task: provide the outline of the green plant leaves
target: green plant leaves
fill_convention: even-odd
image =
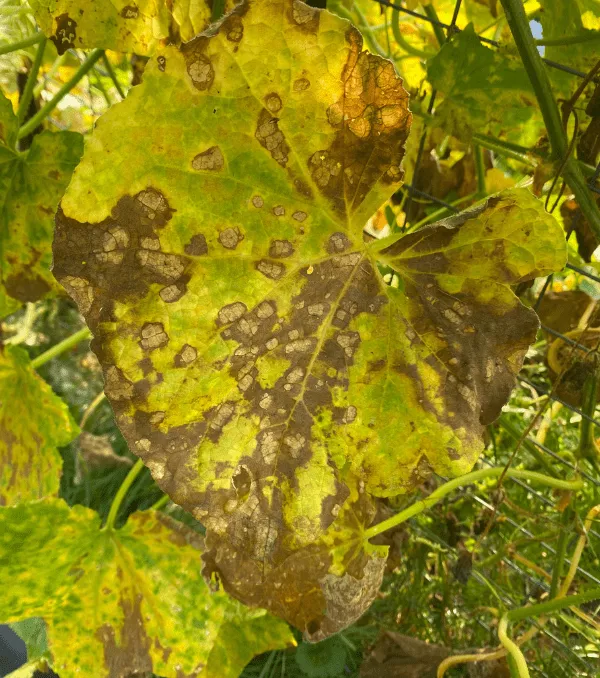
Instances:
[[[60,55],[70,48],[87,48],[96,47],[145,55],[151,55],[162,42],[188,41],[207,27],[211,18],[211,3],[207,0],[147,0],[140,2],[125,0],[95,0],[91,2],[84,0],[29,0],[39,25],[56,46]],[[232,1],[227,7],[234,7]]]
[[[3,347],[0,351],[0,506],[37,499],[57,493],[61,476],[62,460],[57,448],[68,444],[80,431],[70,416],[67,406],[33,370],[26,352],[19,347]]]
[[[53,217],[59,201],[81,156],[83,144],[81,134],[69,132],[44,132],[35,136],[30,149],[22,154],[14,150],[18,128],[17,119],[13,112],[11,102],[0,93],[0,318],[18,309],[23,302],[36,301],[56,285],[50,272]]]
[[[216,574],[237,598],[282,615],[316,641],[356,620],[377,593],[385,562],[385,550],[365,544],[361,533],[374,517],[374,497],[409,492],[432,472],[455,475],[468,471],[482,450],[482,428],[498,415],[538,325],[535,314],[521,306],[509,286],[563,267],[566,252],[561,228],[526,190],[511,191],[470,212],[414,234],[373,244],[363,241],[363,224],[400,183],[403,148],[410,122],[406,94],[390,63],[362,51],[361,39],[346,21],[293,0],[259,0],[241,5],[214,30],[181,47],[162,50],[148,66],[142,84],[100,120],[58,213],[54,251],[56,276],[78,304],[95,335],[94,348],[104,368],[106,391],[130,447],[144,460],[162,489],[207,526],[206,574]],[[397,287],[386,286],[378,270],[384,264],[395,268]]]
[[[436,108],[436,117],[447,132],[463,140],[469,140],[473,132],[487,132],[515,141],[523,141],[523,127],[537,114],[536,101],[526,71],[520,62],[482,45],[473,27],[470,23],[463,31],[452,37],[427,64],[428,79],[433,87],[444,94],[444,99]]]
[[[294,643],[287,625],[260,612],[250,613],[223,593],[211,593],[202,578],[200,571],[200,536],[190,529],[160,513],[148,512],[134,514],[119,531],[100,531],[99,518],[95,512],[80,506],[70,508],[61,500],[50,500],[0,510],[0,577],[12,583],[0,601],[0,618],[9,621],[36,615],[45,618],[53,669],[65,678],[78,675],[118,678],[153,671],[163,676],[200,675],[216,678],[236,678],[252,655]]]

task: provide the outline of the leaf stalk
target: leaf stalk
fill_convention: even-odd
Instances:
[[[144,467],[144,462],[139,458],[130,470],[124,480],[121,484],[114,498],[110,507],[106,522],[102,529],[108,531],[112,531],[122,502],[128,491],[135,480]]]
[[[31,36],[20,41],[0,46],[0,56],[4,55],[20,50],[25,49],[45,40],[44,34],[40,32]]]
[[[92,337],[92,335],[89,329],[86,327],[67,337],[63,340],[35,358],[31,362],[32,369],[37,369],[46,363],[59,355],[75,346],[80,342]]]

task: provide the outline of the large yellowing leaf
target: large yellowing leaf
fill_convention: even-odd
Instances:
[[[80,158],[83,144],[81,135],[70,132],[44,132],[35,136],[30,149],[22,153],[15,150],[17,120],[10,101],[0,92],[0,318],[16,310],[23,302],[36,301],[56,285],[50,272],[52,235],[54,226],[54,214],[59,201],[69,181],[73,170]]]
[[[70,416],[67,406],[31,368],[27,353],[19,347],[5,347],[0,350],[0,506],[37,499],[57,493],[62,469],[62,460],[57,448],[68,444],[78,434],[78,428]]]
[[[39,25],[56,46],[60,55],[70,48],[87,48],[96,47],[145,55],[151,55],[161,43],[187,41],[206,28],[210,22],[212,1],[208,0],[92,0],[29,0]],[[230,0],[227,6],[232,8],[236,2]]]
[[[432,472],[456,475],[469,470],[483,447],[482,428],[498,414],[538,325],[534,313],[521,306],[509,286],[562,267],[566,255],[561,229],[526,190],[510,192],[474,212],[396,242],[365,244],[362,231],[366,220],[399,185],[403,147],[410,121],[406,94],[390,63],[363,51],[360,36],[346,21],[293,0],[254,0],[241,5],[216,29],[179,48],[167,48],[155,57],[139,87],[100,120],[57,216],[55,274],[79,305],[95,335],[94,348],[103,364],[107,394],[130,446],[146,462],[160,486],[208,527],[210,551],[205,558],[238,597],[276,610],[315,638],[338,629],[365,609],[360,586],[373,595],[383,559],[363,545],[359,533],[373,519],[369,494],[384,496],[410,491]],[[392,264],[402,277],[403,291],[384,284],[377,263]],[[247,570],[234,573],[233,552]],[[314,591],[315,604],[302,603]]]
[[[52,667],[63,678],[90,676],[97,678],[121,678],[153,672],[165,677],[198,676],[210,678],[237,678],[244,666],[255,654],[293,644],[293,637],[287,625],[258,611],[250,613],[222,592],[212,593],[204,582],[200,569],[201,537],[190,529],[160,513],[146,512],[133,514],[121,530],[100,530],[99,517],[94,511],[80,506],[70,508],[61,500],[49,500],[0,510],[0,580],[10,583],[0,599],[0,620],[9,622],[33,616],[43,617],[47,626],[48,649],[52,657]]]

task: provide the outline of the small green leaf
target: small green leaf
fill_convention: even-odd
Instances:
[[[33,370],[26,352],[19,347],[4,347],[0,353],[0,506],[37,499],[58,493],[62,464],[62,460],[57,448],[68,444],[80,431],[70,416],[67,406]]]
[[[482,45],[474,29],[471,23],[463,31],[452,37],[427,64],[428,79],[433,87],[444,95],[443,101],[436,106],[436,118],[447,132],[463,140],[469,140],[475,131],[488,133],[514,141],[527,142],[523,128],[532,122],[541,124],[534,95],[526,72],[520,61],[511,59],[499,52]],[[534,136],[531,143],[538,139]]]
[[[70,48],[101,48],[150,56],[162,42],[188,41],[207,27],[211,21],[211,3],[204,0],[154,0],[147,2],[118,0],[28,0],[41,28],[54,43],[60,55]],[[227,10],[235,4],[230,0]]]
[[[81,156],[83,144],[81,135],[73,132],[44,132],[35,136],[30,149],[22,154],[14,150],[17,128],[17,121],[10,102],[0,92],[0,318],[16,310],[22,303],[38,300],[56,284],[50,272],[53,225],[54,214],[59,201]]]
[[[0,509],[0,580],[12,582],[0,601],[0,619],[9,622],[34,615],[43,617],[47,626],[48,649],[52,657],[52,667],[63,678],[85,675],[100,678],[123,678],[152,671],[162,676],[199,675],[206,664],[210,677],[236,678],[253,654],[293,644],[293,637],[287,625],[258,611],[250,615],[224,593],[211,593],[202,578],[200,568],[201,538],[190,529],[158,512],[135,513],[119,531],[101,531],[98,514],[79,505],[70,509],[62,500],[49,499],[38,503]]]

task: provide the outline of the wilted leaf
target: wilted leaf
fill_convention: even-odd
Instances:
[[[67,444],[77,435],[78,430],[69,413],[67,406],[30,367],[28,355],[23,349],[16,347],[4,347],[0,353],[0,506],[37,499],[58,493],[62,464],[62,460],[57,448]]]
[[[483,46],[470,23],[463,31],[452,37],[428,63],[428,79],[433,87],[444,94],[444,100],[436,106],[436,117],[447,132],[464,140],[469,140],[474,131],[491,133],[514,141],[522,141],[523,127],[537,114],[536,101],[526,72],[520,60],[513,60],[497,51]]]
[[[35,136],[30,149],[22,154],[14,149],[17,130],[17,121],[12,109],[12,103],[0,93],[0,318],[14,311],[24,302],[34,301],[42,297],[55,283],[49,271],[51,260],[51,245],[55,210],[82,152],[82,138],[80,134],[69,132],[44,132]]]
[[[397,633],[387,631],[382,633],[377,642],[361,665],[360,674],[361,678],[380,678],[384,676],[388,678],[435,678],[438,665],[450,654],[450,650],[443,646],[422,641],[416,638]]]
[[[206,28],[210,22],[212,1],[206,0],[136,0],[29,0],[39,25],[56,46],[60,55],[70,48],[89,48],[96,47],[145,55],[152,54],[161,43],[187,41]],[[235,2],[229,0],[228,8],[234,7]]]
[[[110,436],[106,435],[95,435],[86,431],[82,431],[79,437],[79,450],[82,460],[87,468],[98,468],[113,467],[117,465],[122,465],[131,466],[133,461],[128,457],[119,455],[115,453],[110,441]]]
[[[0,600],[0,619],[10,621],[34,615],[45,618],[53,667],[62,678],[79,675],[113,678],[124,678],[153,671],[164,677],[199,676],[237,678],[245,663],[256,653],[285,646],[294,642],[289,629],[282,621],[255,614],[253,619],[224,593],[211,593],[201,577],[199,536],[188,528],[157,512],[136,513],[119,531],[101,531],[98,514],[79,505],[70,509],[62,500],[46,500],[33,504],[0,509],[0,579],[11,583]],[[233,634],[231,627],[237,624],[246,627]]]
[[[536,314],[522,307],[508,286],[564,266],[565,250],[561,229],[526,190],[513,191],[468,214],[408,236],[365,245],[361,236],[364,223],[397,187],[408,124],[407,96],[390,63],[362,51],[360,37],[345,21],[292,0],[244,3],[213,32],[178,49],[169,47],[148,65],[143,83],[99,122],[57,217],[54,272],[79,305],[96,337],[94,346],[105,371],[106,391],[130,447],[145,460],[161,488],[208,527],[209,561],[235,595],[277,611],[316,639],[341,628],[366,609],[382,575],[383,557],[362,544],[361,531],[373,518],[369,492],[382,497],[410,490],[433,470],[452,476],[469,470],[483,447],[481,433],[506,400],[522,358],[537,329]],[[383,284],[377,262],[396,268],[405,292]]]

